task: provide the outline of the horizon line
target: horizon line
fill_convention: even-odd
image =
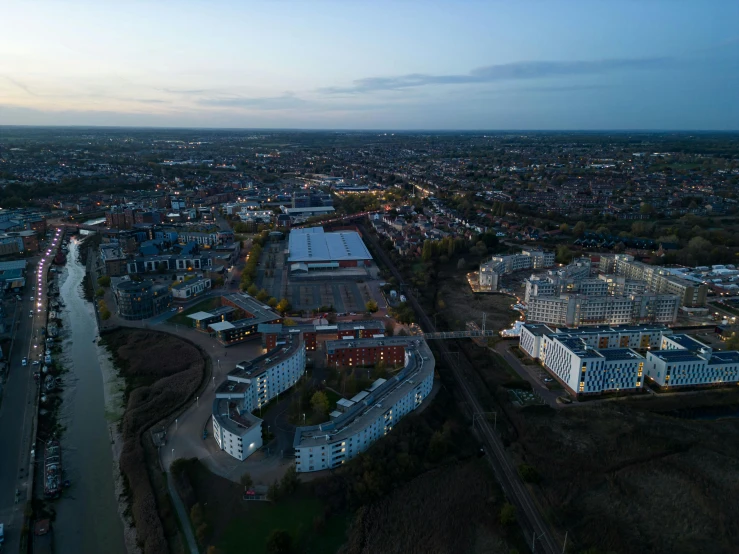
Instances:
[[[739,128],[730,130],[710,129],[673,129],[627,128],[621,129],[609,128],[587,129],[568,128],[548,129],[485,128],[465,129],[413,128],[313,128],[291,127],[221,127],[134,125],[95,125],[91,124],[67,125],[9,124],[0,124],[0,128],[45,129],[134,129],[138,130],[215,131],[250,131],[287,132],[291,131],[308,132],[344,132],[367,133],[427,133],[431,132],[440,133],[726,133],[730,134],[739,133]]]

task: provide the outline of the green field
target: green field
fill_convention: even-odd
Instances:
[[[259,554],[266,553],[266,541],[272,529],[284,529],[292,535],[295,544],[300,547],[296,551],[312,554],[335,553],[346,539],[347,518],[335,516],[328,518],[322,532],[318,535],[314,530],[314,518],[323,514],[324,506],[318,499],[300,495],[274,503],[254,501],[250,504],[247,516],[243,518],[235,518],[226,528],[218,545],[224,554],[239,554],[247,551],[251,554]]]
[[[167,320],[167,323],[174,325],[178,324],[183,325],[192,326],[192,320],[187,317],[189,315],[201,311],[209,311],[218,307],[220,307],[220,297],[214,297],[202,301],[188,309],[181,312],[179,312]]]

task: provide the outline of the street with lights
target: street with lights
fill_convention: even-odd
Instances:
[[[9,370],[0,405],[0,522],[5,524],[5,547],[9,553],[18,550],[25,506],[32,494],[33,462],[35,457],[43,456],[43,448],[35,445],[35,424],[38,405],[38,386],[32,375],[39,367],[44,355],[45,344],[42,330],[46,327],[48,302],[47,297],[48,283],[47,279],[54,255],[62,239],[62,231],[57,229],[51,233],[51,238],[41,257],[30,259],[25,290],[16,300],[13,328],[12,350],[8,355]]]

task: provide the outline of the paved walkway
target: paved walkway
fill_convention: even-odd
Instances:
[[[170,471],[166,472],[168,489],[180,521],[191,554],[199,554],[200,551],[197,544],[188,515],[180,497],[176,490],[171,473]]]

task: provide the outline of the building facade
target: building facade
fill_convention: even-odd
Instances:
[[[150,281],[146,280],[141,282],[129,281],[123,281],[114,286],[114,296],[116,301],[118,314],[121,318],[128,320],[138,320],[150,318],[163,312],[172,305],[172,295],[167,286],[161,285],[155,285]]]
[[[286,335],[270,352],[252,360],[238,363],[233,371],[229,372],[225,381],[217,388],[212,410],[212,427],[214,436],[219,447],[238,460],[244,460],[262,446],[262,420],[251,412],[259,410],[271,400],[295,385],[305,371],[305,348],[299,336]]]
[[[191,279],[172,285],[172,295],[175,300],[187,300],[203,294],[211,289],[212,283],[211,279],[206,277],[199,278]]]
[[[647,323],[662,323],[667,324],[676,322],[680,301],[679,297],[672,295],[663,295],[647,293],[619,296],[591,296],[576,294],[565,294],[558,297],[545,297],[539,296],[531,297],[527,305],[526,320],[533,323],[544,323],[549,325],[573,327],[584,325],[629,325]]]
[[[524,250],[519,254],[501,256],[494,256],[487,262],[481,264],[479,270],[478,279],[478,283],[481,289],[494,292],[500,289],[500,278],[506,274],[526,269],[538,269],[554,266],[555,258],[554,252],[539,250]]]
[[[632,349],[620,348],[595,349],[589,346],[579,337],[567,337],[554,334],[542,337],[545,343],[543,348],[545,355],[543,362],[552,375],[572,393],[576,395],[600,394],[611,391],[637,391],[643,387],[644,358]]]
[[[702,307],[706,305],[708,286],[704,284],[695,282],[673,274],[663,267],[650,265],[634,260],[633,256],[625,254],[616,254],[601,256],[599,268],[604,272],[626,277],[633,280],[645,281],[650,292],[661,294],[673,294],[679,296],[681,305],[689,308]]]
[[[689,336],[683,334],[679,334],[663,338],[661,350],[647,353],[646,373],[648,378],[662,388],[668,389],[673,388],[703,386],[721,386],[739,382],[739,351],[715,351],[709,346]]]

